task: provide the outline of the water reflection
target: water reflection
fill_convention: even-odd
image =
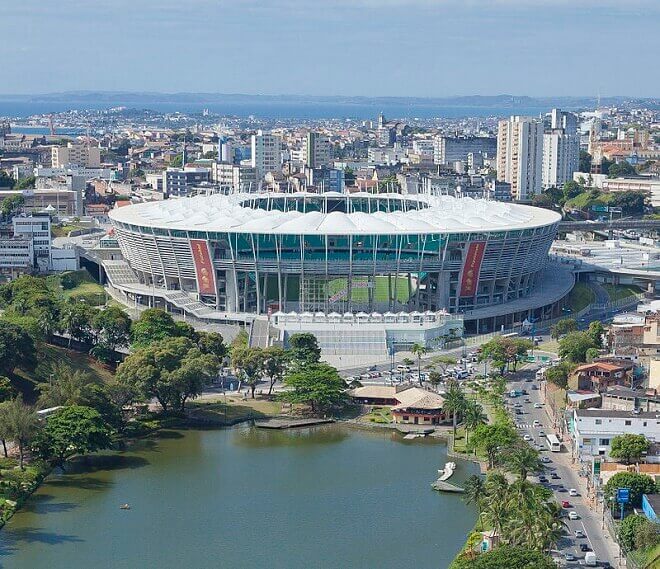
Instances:
[[[319,426],[321,427],[297,428],[284,430],[266,429],[251,427],[235,429],[233,433],[232,442],[238,446],[250,448],[297,447],[304,447],[336,444],[346,440],[348,434],[344,428],[336,427]]]

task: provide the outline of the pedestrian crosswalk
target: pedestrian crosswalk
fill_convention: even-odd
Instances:
[[[517,429],[529,429],[533,427],[533,425],[528,423],[516,423],[516,425],[515,425]]]

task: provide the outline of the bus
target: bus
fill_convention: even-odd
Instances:
[[[548,434],[546,437],[548,446],[551,452],[560,452],[561,448],[561,443],[555,434]]]

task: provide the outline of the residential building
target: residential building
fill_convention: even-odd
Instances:
[[[163,183],[164,193],[168,196],[184,196],[188,195],[192,187],[199,185],[205,182],[209,182],[211,171],[206,168],[199,168],[186,167],[182,168],[168,168],[164,173],[164,185]]]
[[[559,109],[553,109],[551,113],[551,120],[550,129],[545,131],[543,138],[542,189],[553,187],[562,187],[564,183],[572,180],[574,172],[579,171],[579,136],[577,126],[577,117],[571,113],[563,112]]]
[[[212,180],[222,188],[233,189],[236,191],[253,192],[258,190],[256,169],[250,166],[230,164],[231,163],[218,163],[213,165],[212,174]]]
[[[497,149],[497,179],[511,184],[512,197],[516,200],[527,200],[541,192],[542,185],[543,125],[541,121],[531,117],[513,116],[506,120],[500,121],[498,126]]]
[[[306,137],[304,159],[305,165],[311,168],[327,166],[331,160],[331,145],[329,137],[315,132],[309,132]]]
[[[0,237],[0,274],[7,275],[14,278],[22,274],[28,273],[34,268],[34,252],[31,238],[19,237]]]
[[[626,385],[630,386],[634,364],[626,360],[617,360],[617,362],[609,361],[595,361],[590,364],[579,366],[574,370],[569,380],[569,387],[573,389],[598,392],[602,392],[615,385]]]
[[[660,441],[660,413],[654,412],[633,412],[621,410],[589,409],[574,409],[572,419],[572,436],[574,444],[574,454],[585,456],[604,456],[608,458],[612,439],[618,435],[629,434],[642,434],[653,443]]]
[[[648,412],[660,412],[660,396],[655,389],[641,390],[634,390],[620,386],[616,386],[609,389],[601,394],[601,405],[602,409],[632,411],[636,409]]]
[[[80,144],[68,143],[66,147],[58,146],[53,147],[51,151],[51,164],[53,168],[63,168],[70,164],[74,164],[78,166],[90,168],[100,168],[100,148],[97,146],[92,146],[88,144]]]
[[[366,405],[390,406],[394,423],[428,425],[437,425],[445,422],[451,417],[443,410],[444,398],[437,393],[409,385],[397,386],[382,386],[369,386],[359,387],[349,392],[350,396],[358,403]]]
[[[52,246],[51,225],[50,217],[47,215],[35,216],[14,216],[13,221],[13,226],[14,236],[32,240],[32,248],[34,255],[34,260],[36,265],[40,270],[45,271],[50,269],[52,264],[51,251]]]
[[[82,215],[82,200],[80,192],[65,188],[36,188],[38,189],[14,190],[0,190],[0,201],[6,197],[17,195],[22,195],[24,199],[22,210],[27,213],[39,213],[44,212],[66,216]]]
[[[281,139],[277,136],[260,130],[251,136],[251,165],[256,171],[257,180],[262,180],[267,172],[277,172],[281,171],[281,154],[282,148]]]
[[[437,136],[434,140],[434,146],[433,155],[435,164],[452,164],[458,161],[468,163],[469,154],[481,156],[481,163],[483,163],[483,155],[494,156],[497,151],[497,139],[493,137],[463,136]],[[474,163],[474,156],[472,160]]]

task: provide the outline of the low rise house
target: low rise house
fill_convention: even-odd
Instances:
[[[612,439],[618,435],[627,434],[643,434],[651,443],[660,442],[660,412],[649,412],[600,409],[574,409],[572,419],[572,431],[574,454],[582,457],[597,456],[609,457]]]
[[[348,393],[356,402],[368,405],[389,406],[395,423],[427,425],[436,425],[448,421],[448,414],[443,410],[444,398],[438,394],[418,387],[408,386],[364,386],[352,390]]]
[[[569,387],[575,390],[602,392],[615,385],[631,385],[632,372],[634,367],[633,363],[627,360],[610,360],[608,361],[597,361],[577,367],[569,379]]]
[[[602,409],[632,411],[635,409],[648,412],[660,412],[660,396],[655,389],[639,390],[633,390],[625,387],[615,386],[601,394],[602,404]]]

